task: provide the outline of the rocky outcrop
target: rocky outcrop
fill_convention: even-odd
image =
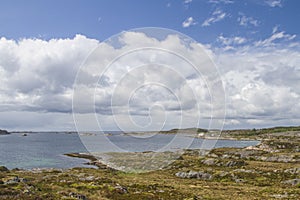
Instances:
[[[292,180],[287,180],[282,182],[283,184],[290,185],[294,186],[300,184],[300,179],[290,179]]]
[[[212,175],[211,174],[199,171],[198,172],[194,171],[191,171],[187,172],[178,172],[175,174],[177,177],[184,178],[194,178],[204,180],[208,180],[212,179]]]

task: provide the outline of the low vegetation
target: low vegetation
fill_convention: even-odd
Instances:
[[[242,148],[219,148],[200,155],[198,150],[187,150],[174,162],[163,169],[142,173],[136,173],[122,172],[99,164],[99,169],[85,168],[76,168],[65,170],[51,169],[30,171],[14,169],[10,171],[4,167],[0,167],[0,199],[89,199],[93,200],[112,199],[183,199],[187,200],[204,199],[274,199],[300,199],[300,134],[299,127],[292,128],[279,127],[271,129],[228,131],[224,133],[231,137],[242,138],[248,137],[261,139],[261,143],[254,147]],[[83,157],[91,159],[91,163],[97,165],[95,158],[80,154],[70,154],[70,156]]]

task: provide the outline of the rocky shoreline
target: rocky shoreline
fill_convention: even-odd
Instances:
[[[53,169],[33,171],[13,169],[9,170],[4,167],[0,167],[0,199],[88,199],[92,200],[105,199],[183,199],[187,200],[198,199],[254,199],[300,199],[300,131],[291,130],[279,132],[275,131],[256,134],[249,132],[228,134],[236,138],[243,137],[262,140],[259,145],[245,148],[220,148],[205,152],[198,150],[186,150],[171,164],[161,169],[142,173],[124,172],[103,164],[94,156],[88,154],[72,153],[67,156],[79,157],[91,160],[89,164],[98,166],[98,169],[86,168],[76,168],[63,170]],[[116,162],[121,157],[128,160],[132,167],[136,165],[131,155],[117,154]],[[144,152],[148,156],[152,156],[150,152]],[[142,156],[143,152],[136,156]]]

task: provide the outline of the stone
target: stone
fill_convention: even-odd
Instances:
[[[290,179],[292,180],[288,180],[281,182],[284,184],[290,185],[294,186],[300,184],[300,179]]]
[[[79,200],[87,200],[87,197],[85,195],[79,194],[72,192],[68,194],[70,195],[69,196],[73,198],[75,198]]]
[[[232,161],[228,161],[225,165],[227,167],[233,167],[238,166],[238,167],[246,165],[245,161],[243,160],[238,160],[234,161],[236,160],[230,160]]]
[[[191,171],[187,172],[178,172],[175,174],[177,177],[184,178],[191,178],[189,179],[194,178],[204,180],[208,180],[212,179],[212,175],[211,174],[199,171],[199,172],[194,171]]]
[[[285,173],[298,174],[300,174],[300,168],[290,168],[292,169],[288,169],[284,170]]]
[[[128,191],[127,188],[120,185],[116,185],[115,188],[116,192],[120,194],[124,194],[129,192]]]
[[[243,179],[235,179],[235,182],[238,183],[244,183],[246,181]]]
[[[202,163],[206,165],[212,166],[216,164],[217,162],[217,160],[213,158],[209,158],[202,161]]]

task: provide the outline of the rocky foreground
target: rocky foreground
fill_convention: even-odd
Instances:
[[[228,137],[258,139],[262,141],[259,145],[242,149],[234,148],[225,148],[215,149],[205,154],[198,150],[187,150],[172,164],[162,169],[143,173],[124,172],[113,169],[104,165],[92,156],[79,154],[71,154],[70,156],[89,158],[92,164],[97,165],[99,169],[77,168],[65,170],[52,169],[27,171],[15,169],[10,171],[4,167],[0,167],[0,199],[107,199],[203,199],[296,199],[300,199],[300,131],[293,129],[274,129],[270,131],[263,130],[235,131],[228,132]]]

